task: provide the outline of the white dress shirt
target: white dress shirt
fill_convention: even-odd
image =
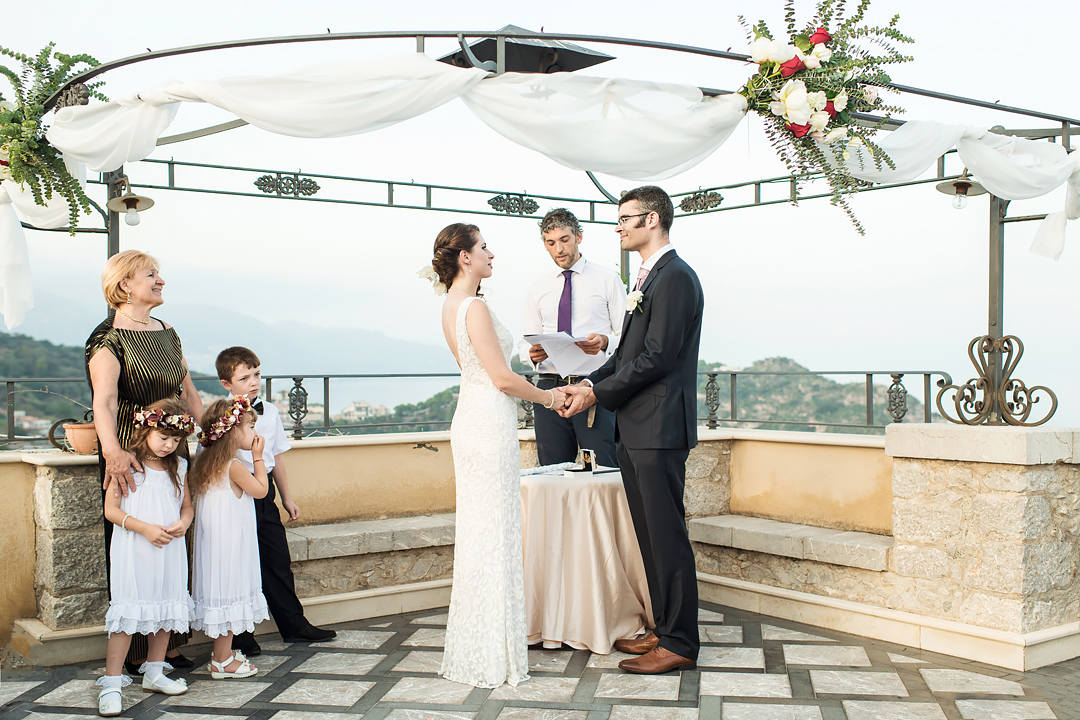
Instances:
[[[647,269],[650,273],[652,269],[661,257],[668,252],[674,250],[673,244],[669,243],[659,249],[639,266],[639,273],[641,269]]]
[[[274,469],[276,463],[275,456],[289,450],[291,446],[285,432],[281,418],[277,408],[269,400],[263,401],[264,407],[264,413],[256,416],[255,433],[265,438],[263,458],[267,474]],[[250,450],[240,449],[236,456],[249,471],[254,473],[254,467],[252,454]],[[261,398],[252,399],[252,405],[259,402]]]
[[[625,310],[625,288],[616,272],[581,257],[571,268],[571,308],[572,336],[583,337],[593,333],[604,335],[608,338],[607,348],[593,356],[594,360],[581,370],[581,374],[587,374],[600,367],[617,348]],[[557,267],[533,282],[526,299],[522,327],[523,335],[558,333],[558,309],[565,282],[562,269]],[[541,373],[554,373],[555,369],[548,359],[535,366],[529,358],[530,343],[522,341],[520,348],[520,359]]]

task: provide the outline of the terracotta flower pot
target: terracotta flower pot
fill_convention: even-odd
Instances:
[[[63,426],[67,442],[76,453],[85,454],[96,454],[98,447],[98,439],[95,427],[93,423],[65,423]]]

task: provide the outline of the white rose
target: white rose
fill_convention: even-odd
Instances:
[[[783,117],[792,124],[803,125],[808,122],[812,111],[808,103],[806,85],[800,80],[789,80],[782,87],[775,100],[783,106]]]
[[[809,123],[812,132],[823,132],[828,123],[830,118],[828,113],[824,111],[818,111],[812,113],[809,118]]]
[[[844,92],[840,92],[833,100],[834,109],[838,112],[842,111],[846,108],[848,101],[848,95]]]
[[[819,131],[816,131],[809,133],[809,137],[817,141],[822,141],[826,137],[824,132]]]
[[[770,60],[775,48],[775,41],[763,36],[755,39],[751,45],[750,53],[752,62],[760,63]]]
[[[834,143],[846,139],[848,132],[846,127],[837,127],[830,131],[824,138],[824,142],[829,143]]]
[[[812,56],[816,58],[821,63],[826,63],[832,58],[833,51],[825,46],[824,44],[819,43],[815,44],[811,52]]]
[[[807,94],[808,103],[812,110],[817,111],[824,110],[827,102],[827,94],[823,91],[816,91]]]
[[[771,62],[782,63],[794,57],[797,51],[794,46],[786,44],[782,44],[774,40],[762,36],[755,39],[751,46],[751,58],[754,63]]]
[[[878,89],[874,86],[863,86],[863,95],[866,101],[872,104],[877,101],[878,97]]]
[[[773,60],[778,63],[783,63],[794,58],[795,56],[800,54],[798,50],[794,45],[788,44],[778,45]]]
[[[630,313],[637,309],[643,297],[643,293],[639,290],[635,290],[627,294],[626,299],[626,304],[627,312]]]
[[[811,70],[820,68],[821,64],[820,60],[812,54],[802,55],[801,58],[805,67]]]

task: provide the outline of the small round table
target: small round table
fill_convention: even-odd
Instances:
[[[645,571],[619,470],[566,474],[561,470],[548,474],[523,474],[521,479],[525,594],[529,643],[555,649],[563,644],[601,654],[610,653],[616,639],[633,636],[654,625]]]

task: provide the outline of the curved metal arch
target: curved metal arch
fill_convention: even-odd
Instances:
[[[408,38],[422,39],[433,38],[491,38],[541,39],[574,42],[591,42],[674,51],[745,62],[750,60],[749,55],[680,44],[610,36],[566,34],[483,31],[383,31],[316,34],[243,39],[179,47],[138,54],[100,64],[73,77],[45,100],[44,107],[46,111],[52,108],[65,90],[72,85],[85,82],[110,70],[149,60],[216,50],[270,45],[349,40]]]
[[[64,91],[72,85],[84,82],[113,69],[153,59],[225,49],[271,45],[346,40],[415,38],[419,49],[426,38],[507,38],[553,40],[572,42],[588,42],[673,51],[741,62],[751,62],[750,55],[681,44],[611,36],[576,34],[559,34],[535,32],[463,31],[386,31],[318,34],[242,39],[173,48],[134,55],[101,64],[74,76],[45,100],[44,107],[46,111],[54,107]],[[887,87],[896,91],[951,102],[992,109],[1060,123],[1080,126],[1080,119],[1007,105],[894,83]],[[709,94],[715,94],[723,91],[702,89]]]

